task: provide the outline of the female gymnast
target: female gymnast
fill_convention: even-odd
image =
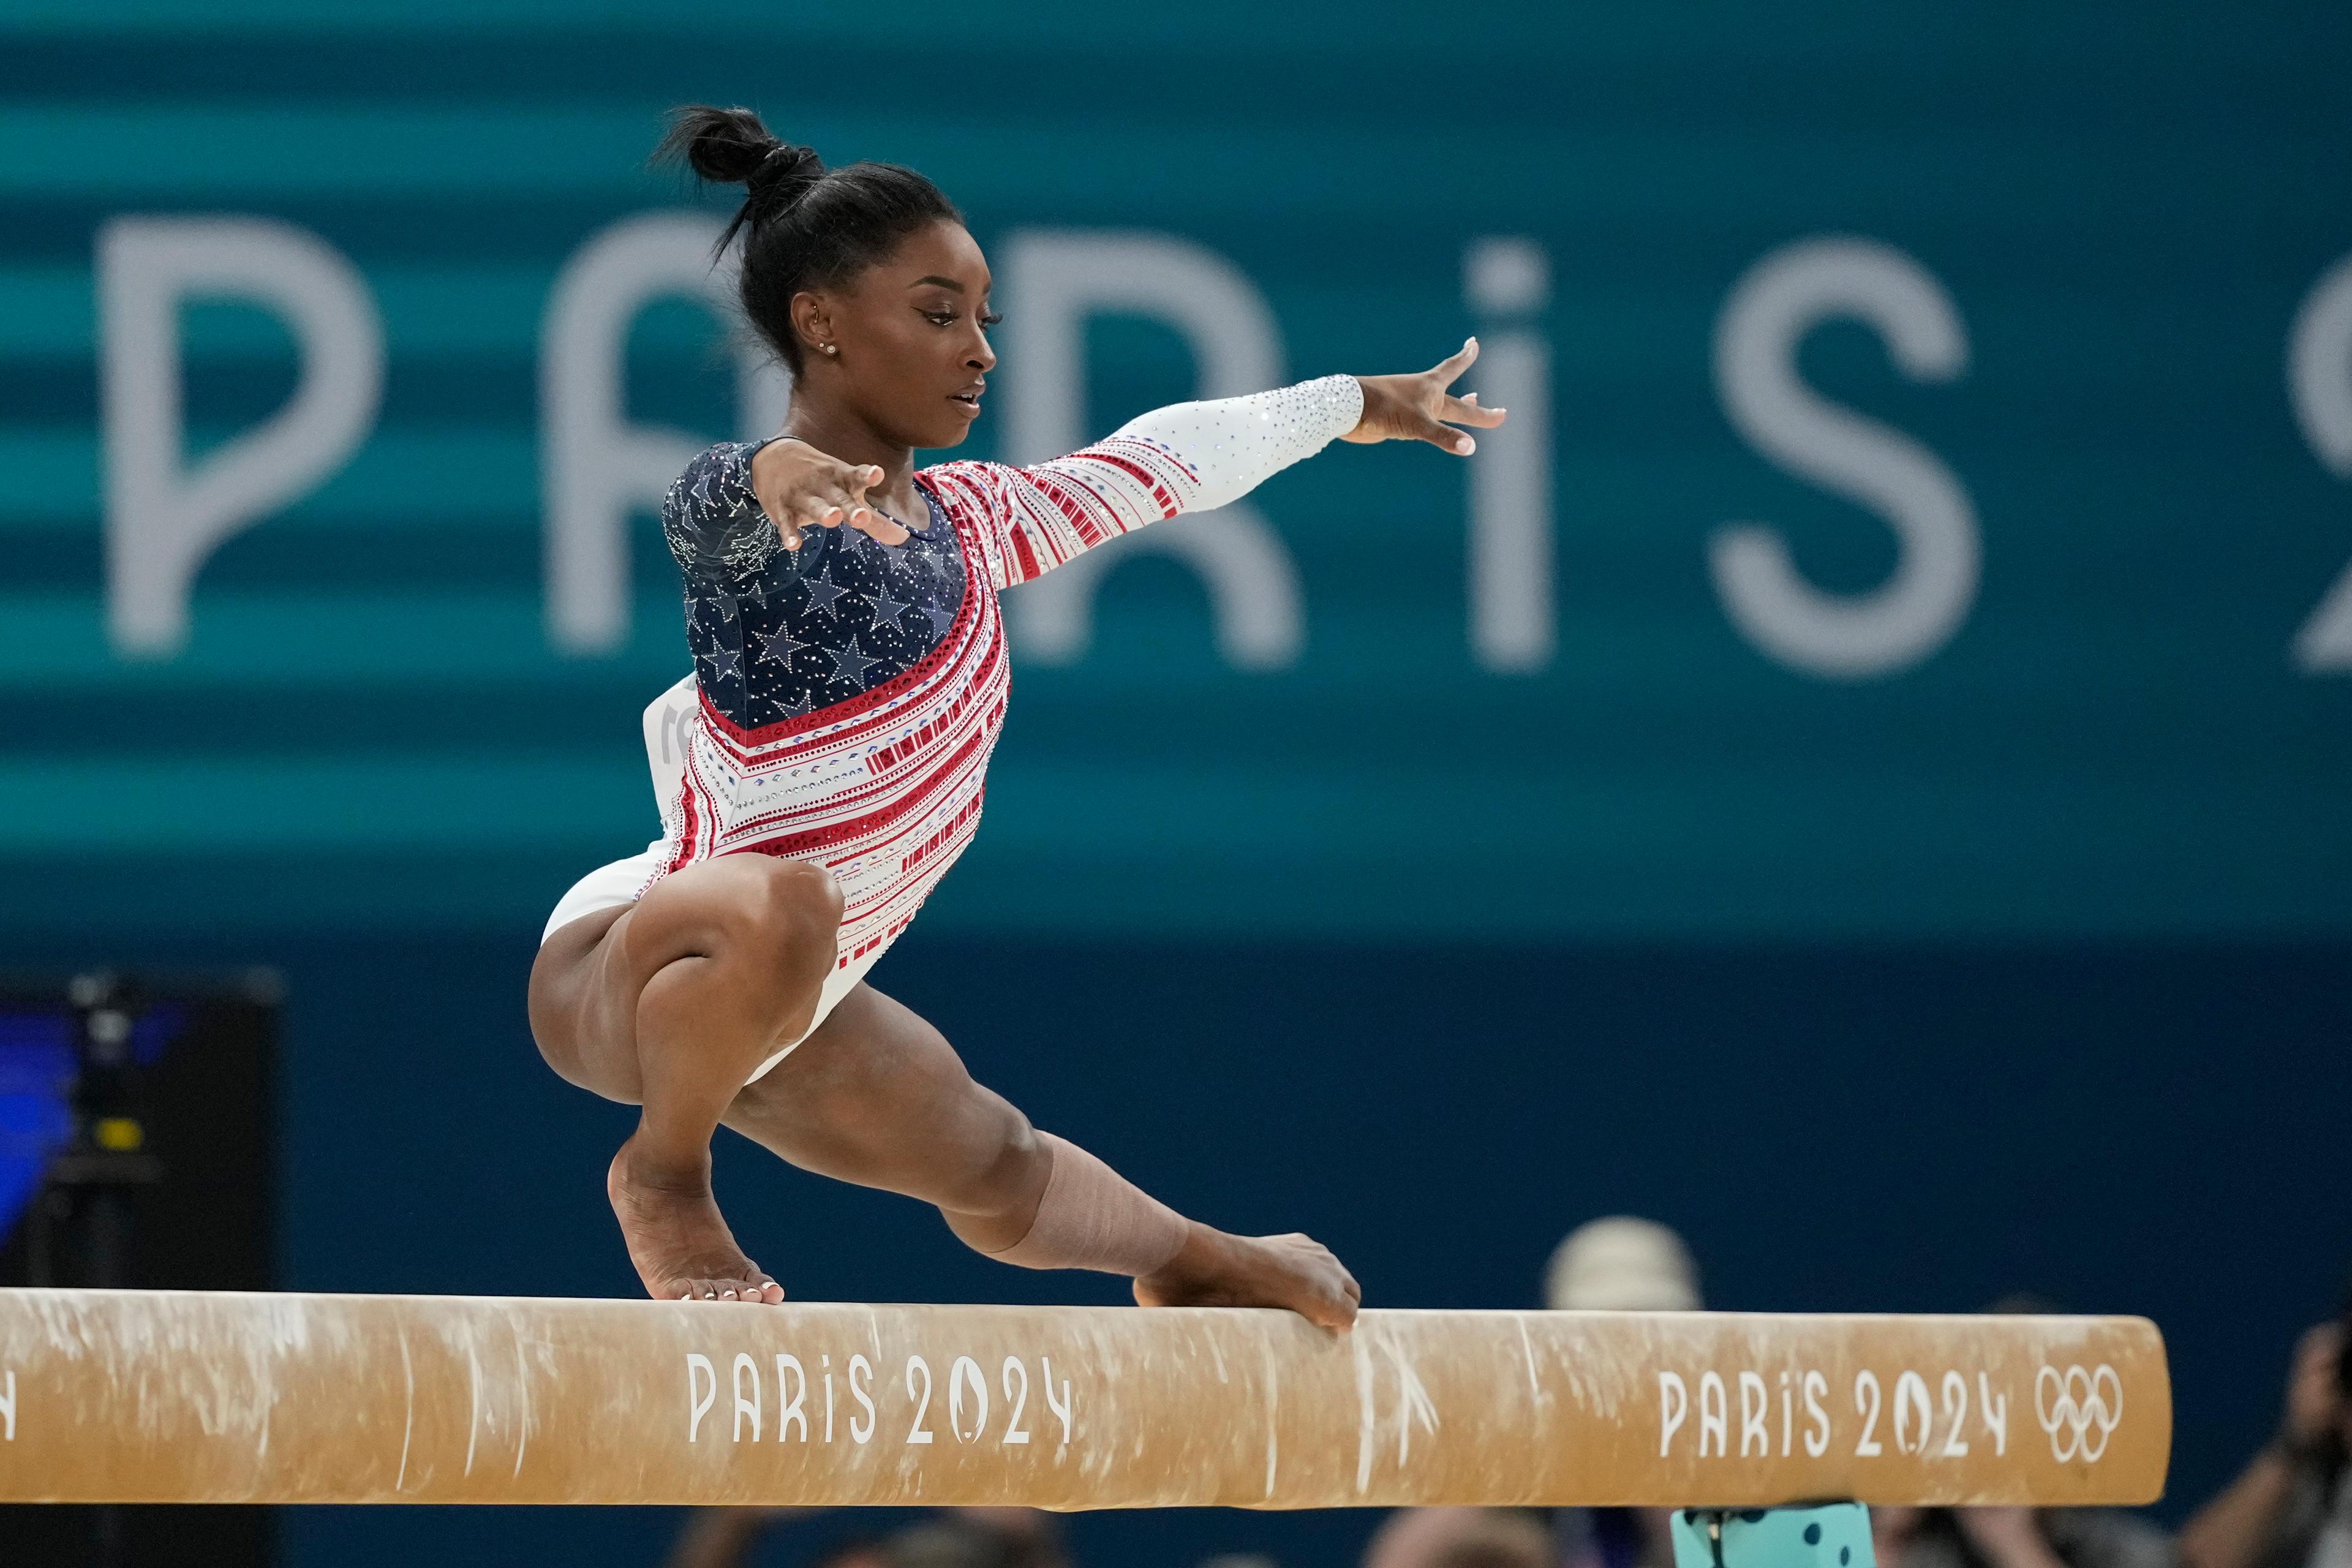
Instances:
[[[1164,407],[1075,455],[1026,468],[961,460],[917,471],[914,452],[959,445],[978,416],[988,371],[991,271],[954,206],[920,174],[866,162],[828,171],[813,151],[777,141],[748,110],[682,110],[663,146],[708,181],[748,186],[721,250],[741,232],[740,299],[749,320],[794,377],[785,429],[764,444],[721,444],[695,459],[667,497],[663,527],[684,577],[695,696],[682,773],[664,790],[665,837],[571,889],[551,915],[530,982],[530,1019],[543,1056],[565,1079],[642,1111],[608,1171],[608,1192],[635,1267],[654,1297],[777,1303],[784,1292],[740,1249],[712,1194],[710,1142],[721,1123],[810,1171],[929,1202],[965,1244],[1006,1264],[1129,1275],[1139,1303],[1284,1306],[1334,1330],[1353,1321],[1360,1288],[1329,1251],[1302,1235],[1238,1237],[1181,1216],[974,1081],[940,1032],[864,979],[972,836],[1010,684],[998,595],[1107,539],[1186,510],[1223,505],[1332,440],[1422,439],[1466,456],[1474,440],[1453,425],[1495,426],[1504,416],[1445,390],[1475,359],[1475,342],[1419,375],[1328,377],[1250,396]]]

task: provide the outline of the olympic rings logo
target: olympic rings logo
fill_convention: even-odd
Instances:
[[[2063,1464],[2079,1456],[2087,1464],[2100,1459],[2123,1415],[2123,1397],[2119,1378],[2111,1366],[2103,1363],[2091,1372],[2071,1363],[2063,1373],[2046,1363],[2038,1370],[2035,1384],[2035,1410],[2040,1426],[2050,1436],[2054,1458]]]

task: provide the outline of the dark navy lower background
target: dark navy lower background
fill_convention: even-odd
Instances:
[[[1232,1229],[1310,1229],[1350,1262],[1373,1305],[1531,1307],[1549,1248],[1580,1220],[1625,1210],[1674,1223],[1697,1251],[1710,1306],[1728,1309],[1964,1310],[2028,1289],[2075,1310],[2146,1312],[2165,1330],[2178,1384],[2177,1465],[2163,1515],[2176,1521],[2216,1489],[2270,1429],[2294,1332],[2334,1309],[2352,1249],[2342,1161],[2352,945],[1724,950],[1087,944],[927,939],[918,931],[873,977],[943,1027],[982,1079],[1190,1211]],[[631,1295],[636,1289],[602,1196],[602,1173],[632,1114],[560,1083],[537,1059],[522,1015],[529,942],[287,940],[227,947],[145,942],[124,953],[19,946],[18,962],[273,963],[288,974],[282,1283],[297,1289]],[[722,1133],[720,1194],[748,1247],[802,1299],[1112,1302],[1118,1281],[1002,1269],[961,1249],[928,1208],[801,1174]],[[304,1510],[286,1524],[297,1565],[515,1558],[654,1563],[677,1522],[669,1510]],[[1371,1515],[1215,1512],[1076,1516],[1069,1523],[1082,1562],[1188,1568],[1216,1552],[1265,1551],[1286,1568],[1343,1568],[1374,1522]],[[858,1528],[839,1517],[790,1528],[788,1543]]]

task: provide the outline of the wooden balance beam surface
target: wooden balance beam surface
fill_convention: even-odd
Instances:
[[[105,1502],[772,1504],[1024,1504],[1060,1510],[1209,1505],[1284,1508],[1421,1504],[1755,1506],[1827,1498],[1916,1504],[2131,1504],[2160,1495],[2171,1434],[2169,1388],[2160,1336],[2144,1319],[1372,1310],[1345,1337],[1275,1310],[787,1304],[0,1289],[0,1500]]]

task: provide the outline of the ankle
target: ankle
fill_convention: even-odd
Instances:
[[[1224,1269],[1229,1259],[1228,1237],[1199,1220],[1188,1220],[1185,1239],[1176,1254],[1154,1272],[1155,1276],[1192,1279],[1216,1275]]]
[[[707,1146],[690,1152],[665,1150],[651,1143],[641,1130],[624,1143],[613,1164],[615,1178],[636,1189],[682,1195],[706,1194],[711,1190],[712,1161]]]

